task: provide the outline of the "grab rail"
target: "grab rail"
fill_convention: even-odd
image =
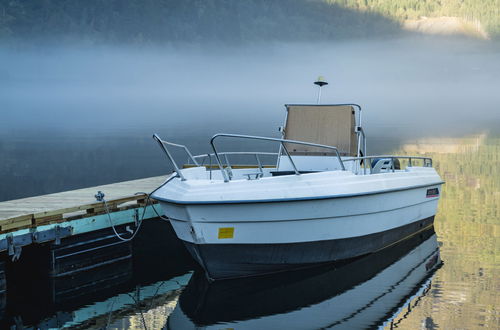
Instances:
[[[259,151],[248,152],[242,151],[244,152],[220,152],[219,155],[223,155],[226,161],[228,169],[232,170],[232,167],[227,156],[230,155],[252,155],[256,158],[257,166],[258,167],[262,176],[264,175],[263,168],[259,155],[262,156],[274,156],[278,157],[279,153],[271,152],[257,152]],[[212,179],[212,157],[216,155],[213,153],[208,153],[206,154],[195,155],[193,158],[197,159],[202,158],[201,164],[199,165],[204,166],[205,162],[204,158],[209,158],[209,178]]]
[[[362,127],[360,126],[356,126],[356,130],[355,130],[358,137],[357,156],[358,157],[366,156],[367,152],[366,151],[366,136],[364,131]],[[364,166],[363,169],[363,174],[366,174],[366,166]],[[361,159],[359,162],[359,167],[361,167]],[[361,141],[362,143],[362,148],[361,145]]]
[[[274,156],[278,156],[279,154],[280,153],[272,152],[260,152],[257,151],[253,152],[219,152],[219,155],[255,155]],[[205,154],[202,154],[193,156],[194,159],[198,159],[200,158],[207,157],[209,158],[216,155],[213,153],[209,153]]]
[[[187,180],[186,179],[182,173],[179,167],[173,158],[168,149],[166,145],[182,148],[188,155],[196,166],[200,166],[187,147],[184,145],[177,144],[173,143],[163,140],[155,133],[154,135],[153,133],[153,138],[158,142],[160,146],[167,156],[167,157],[171,162],[174,167],[174,169],[177,174],[181,179],[183,181]]]
[[[409,156],[389,155],[374,155],[370,156],[354,157],[344,158],[343,161],[350,161],[367,159],[384,158],[391,158],[398,159],[396,158],[408,159],[410,162],[409,166],[413,166],[411,164],[411,160],[414,159],[421,159],[428,163],[429,165],[424,167],[432,167],[432,158],[430,157],[416,156]]]
[[[422,159],[424,162],[424,167],[432,167],[432,158],[428,157],[416,156],[405,156],[385,155],[374,155],[374,156],[352,157],[343,159],[344,162],[360,160],[360,164],[362,160],[377,159],[390,159],[391,161],[391,167],[393,172],[395,171],[394,160],[395,159],[408,159],[408,166],[412,168],[412,159]],[[364,163],[364,169],[366,170],[366,160]],[[371,168],[371,163],[370,166]]]
[[[301,175],[285,145],[285,143],[305,145],[334,150],[342,170],[345,170],[344,162],[355,161],[364,161],[364,174],[366,174],[367,160],[374,159],[391,159],[391,168],[394,173],[395,169],[395,159],[408,159],[408,166],[413,167],[412,160],[419,159],[423,160],[423,167],[432,167],[432,158],[428,157],[416,156],[375,155],[371,156],[351,157],[342,159],[338,150],[336,147],[325,145],[301,141],[266,137],[245,135],[220,133],[215,135],[211,138],[210,143],[214,152],[211,153],[193,156],[187,147],[184,145],[172,143],[161,139],[156,133],[152,136],[158,143],[172,164],[177,175],[185,182],[186,179],[181,170],[173,158],[167,146],[182,148],[193,162],[197,166],[201,166],[196,159],[203,157],[208,157],[212,165],[212,156],[215,156],[217,163],[225,182],[228,182],[232,179],[224,169],[220,156],[225,156],[227,167],[231,171],[231,165],[226,155],[255,155],[258,167],[263,175],[263,167],[257,155],[269,155],[278,156],[282,153],[260,152],[217,152],[215,145],[215,138],[224,137],[248,139],[267,141],[279,142],[281,147],[288,158],[293,168],[296,175]],[[370,168],[372,167],[370,162]]]
[[[217,162],[224,179],[224,182],[229,182],[230,180],[227,174],[224,170],[220,159],[219,154],[216,149],[214,142],[216,138],[223,137],[250,139],[258,140],[267,141],[279,142],[283,150],[287,156],[293,168],[296,175],[301,175],[297,168],[288,150],[285,146],[285,143],[305,145],[323,148],[333,150],[335,151],[337,158],[343,171],[345,168],[337,148],[336,147],[313,143],[293,140],[265,137],[245,135],[233,134],[220,133],[213,136],[210,141]]]

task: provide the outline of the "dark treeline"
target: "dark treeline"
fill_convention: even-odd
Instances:
[[[67,0],[0,0],[0,39],[44,40],[48,38],[58,41],[84,40],[88,42],[139,43],[218,42],[243,43],[257,41],[311,41],[358,37],[372,37],[400,33],[400,23],[377,13],[346,8],[336,4],[329,4],[322,0],[247,0],[243,1],[219,0],[89,0],[82,1]]]

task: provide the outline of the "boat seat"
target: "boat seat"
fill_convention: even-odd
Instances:
[[[387,172],[392,171],[392,163],[391,158],[375,158],[372,162],[372,169],[370,173],[375,174],[383,172]],[[399,159],[395,158],[394,159],[394,170],[399,170],[400,168],[400,164]]]

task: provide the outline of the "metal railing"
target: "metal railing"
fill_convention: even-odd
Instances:
[[[257,157],[260,155],[269,156],[278,156],[279,154],[280,153],[273,152],[269,152],[247,151],[249,152],[243,151],[245,152],[220,152],[217,154],[226,156],[229,155],[253,155]],[[216,155],[213,153],[208,153],[206,154],[202,154],[193,156],[194,159],[207,158],[211,161],[210,159]],[[204,163],[204,161],[200,163],[201,167]]]
[[[332,146],[325,145],[301,141],[265,137],[245,135],[220,133],[213,136],[210,141],[217,163],[222,174],[225,182],[229,182],[230,178],[228,174],[224,169],[218,152],[215,146],[215,139],[222,137],[236,138],[257,140],[266,141],[279,142],[282,149],[288,158],[291,164],[296,175],[301,175],[297,168],[289,152],[285,145],[285,143],[304,145],[312,146],[322,148],[329,149],[335,151],[338,160],[341,167],[343,171],[345,168],[337,148]]]
[[[177,144],[162,140],[157,134],[153,134],[153,138],[156,140],[171,162],[174,167],[174,169],[177,174],[181,179],[183,181],[187,180],[186,179],[182,173],[180,169],[170,153],[168,149],[165,145],[168,145],[181,148],[184,149],[184,150],[191,159],[196,166],[200,166],[187,147],[184,145]]]
[[[361,126],[357,126],[356,128],[356,132],[358,136],[357,157],[362,157],[361,152],[363,152],[363,156],[366,156],[366,136],[364,131],[362,127]]]
[[[358,157],[344,158],[342,162],[355,161],[359,161],[360,167],[362,161],[363,163],[364,174],[366,175],[367,163],[369,163],[369,168],[373,168],[371,163],[366,160],[377,159],[390,159],[392,172],[396,171],[395,170],[395,159],[408,159],[408,166],[411,167],[413,166],[412,161],[418,159],[423,161],[423,167],[432,167],[432,158],[428,157],[414,156],[406,156],[384,155],[378,155],[374,156],[366,156]]]
[[[230,182],[232,175],[232,167],[227,155],[255,155],[260,176],[264,175],[263,166],[259,156],[279,156],[283,153],[261,152],[217,152],[215,145],[215,139],[223,137],[278,142],[280,145],[280,150],[284,152],[291,164],[296,175],[301,175],[284,143],[304,145],[328,149],[335,151],[336,157],[343,171],[346,171],[344,162],[359,161],[359,167],[363,162],[364,174],[366,174],[367,167],[373,170],[372,163],[368,160],[379,159],[383,160],[390,159],[390,168],[394,173],[396,169],[395,160],[403,159],[407,159],[409,168],[413,166],[413,160],[423,160],[423,167],[432,167],[432,158],[428,157],[414,156],[406,156],[384,155],[352,157],[342,159],[338,150],[336,147],[325,145],[301,141],[284,139],[236,134],[225,134],[223,133],[214,135],[211,139],[210,143],[214,152],[210,153],[193,156],[186,146],[169,142],[161,139],[156,133],[152,136],[158,143],[172,164],[175,171],[182,181],[186,179],[178,165],[173,158],[167,146],[177,147],[183,149],[196,167],[203,166],[196,160],[208,156],[210,163],[210,177],[211,179],[212,157],[215,157],[219,169],[225,182]],[[226,167],[225,169],[220,156],[224,156]]]
[[[219,152],[218,155],[220,156],[224,156],[225,162],[226,167],[231,173],[233,168],[229,161],[228,156],[234,156],[232,155],[241,156],[254,156],[261,176],[265,175],[264,174],[263,167],[267,165],[263,165],[261,160],[259,156],[275,156],[275,157],[279,156],[279,153],[267,152],[260,152],[254,151],[256,152]],[[197,159],[204,159],[201,161],[199,166],[204,166],[205,163],[204,158],[208,158],[209,160],[208,169],[209,167],[210,174],[209,178],[212,179],[212,168],[213,166],[212,157],[215,157],[215,153],[208,153],[206,154],[196,155],[192,158]]]

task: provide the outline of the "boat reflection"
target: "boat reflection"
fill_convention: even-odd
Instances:
[[[194,264],[181,242],[177,240],[173,231],[165,222],[153,220],[143,224],[142,231],[135,239],[132,249],[132,257],[83,271],[57,277],[49,276],[49,269],[43,266],[48,254],[34,249],[23,251],[23,259],[16,264],[17,268],[9,268],[11,277],[7,290],[2,292],[2,283],[0,280],[0,329],[54,329],[65,328],[100,329],[133,327],[138,314],[142,324],[143,314],[159,306],[167,307],[175,305],[178,296],[190,279]],[[153,329],[157,327],[147,325],[144,320],[144,328]],[[33,268],[31,264],[38,261],[41,266]],[[165,316],[159,324],[165,323]]]
[[[126,328],[130,327],[131,317],[136,314],[141,314],[152,308],[175,303],[180,292],[190,279],[192,273],[188,267],[178,267],[177,271],[168,273],[162,272],[163,280],[156,281],[155,274],[151,269],[149,281],[132,276],[132,269],[130,261],[126,261],[109,265],[93,271],[87,271],[71,278],[53,279],[49,281],[40,281],[40,288],[27,291],[11,293],[9,297],[6,312],[0,319],[0,329],[55,329],[72,327],[98,329],[114,328],[114,323],[118,322],[119,327]]]
[[[428,293],[432,277],[441,264],[437,240],[433,226],[410,238],[378,252],[344,264],[330,265],[313,269],[284,273],[271,276],[209,283],[201,272],[196,272],[181,295],[178,304],[165,325],[169,329],[181,329],[201,327],[219,329],[222,323],[225,328],[250,329],[276,329],[285,326],[290,329],[331,328],[346,328],[355,329],[387,325],[413,298]]]

